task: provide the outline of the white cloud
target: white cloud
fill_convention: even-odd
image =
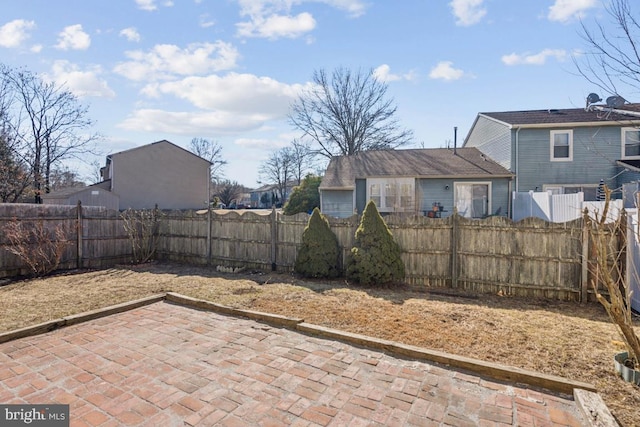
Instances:
[[[479,22],[486,14],[486,9],[482,8],[483,0],[452,0],[449,4],[453,11],[453,13],[456,18],[456,25],[463,26],[470,26]]]
[[[338,9],[344,10],[348,12],[352,17],[358,17],[364,14],[366,10],[366,3],[360,0],[319,0],[322,2]]]
[[[175,45],[155,45],[148,53],[139,50],[125,52],[126,56],[132,60],[118,64],[114,69],[115,72],[135,81],[167,79],[174,76],[199,75],[214,71],[220,71],[235,68],[239,53],[231,44],[220,41],[213,43],[204,43],[192,44],[183,49]]]
[[[120,31],[119,35],[124,37],[129,41],[138,42],[142,39],[140,35],[135,27],[129,27]]]
[[[157,10],[158,6],[156,4],[156,0],[135,0],[135,2],[140,10],[152,11]],[[162,6],[169,7],[170,7],[174,6],[174,2],[171,0],[166,0],[162,2]]]
[[[45,73],[44,78],[49,81],[53,81],[64,86],[71,92],[80,97],[102,97],[111,98],[115,97],[115,93],[108,85],[105,80],[100,80],[99,75],[103,73],[101,67],[97,66],[92,67],[86,70],[80,70],[78,66],[62,59],[54,62],[51,75]]]
[[[22,43],[28,39],[30,35],[28,32],[36,27],[35,21],[28,21],[21,19],[17,19],[7,23],[0,27],[0,47],[11,48],[19,47]]]
[[[260,37],[272,39],[283,37],[294,38],[299,37],[315,29],[316,21],[310,13],[304,11],[296,15],[291,13],[292,5],[300,5],[308,2],[323,3],[334,8],[346,11],[352,17],[362,16],[366,9],[366,4],[361,0],[237,0],[240,6],[240,15],[248,17],[249,21],[236,24],[239,37]]]
[[[373,71],[373,74],[376,79],[383,82],[387,82],[403,80],[409,80],[407,81],[415,80],[416,76],[415,72],[411,71],[408,73],[401,75],[391,73],[389,64],[382,64]]]
[[[76,50],[86,50],[91,44],[90,36],[83,31],[81,23],[65,27],[63,31],[58,34],[58,43],[55,47],[62,50],[67,50],[71,49]]]
[[[38,53],[42,51],[43,47],[41,44],[35,44],[37,45],[33,45],[29,50],[33,53]]]
[[[290,145],[293,138],[285,139],[282,138],[278,139],[240,138],[237,138],[239,139],[234,140],[234,144],[239,146],[245,149],[258,149],[270,152]]]
[[[430,72],[429,77],[432,79],[437,79],[441,80],[450,81],[458,80],[465,76],[465,72],[460,69],[455,69],[453,66],[453,62],[449,61],[440,61]]]
[[[155,4],[155,0],[135,0],[135,2],[138,6],[138,8],[143,10],[152,11],[157,9],[157,7]]]
[[[305,87],[301,85],[288,85],[267,77],[260,77],[250,74],[230,73],[222,77],[215,75],[203,77],[189,77],[180,81],[163,83],[158,85],[148,86],[143,89],[144,93],[157,95],[168,94],[188,101],[199,108],[207,110],[225,111],[241,116],[248,114],[256,115],[265,119],[285,118],[291,104]]]
[[[295,16],[281,15],[271,15],[265,18],[262,17],[256,18],[250,22],[237,23],[238,35],[242,37],[258,37],[262,38],[275,39],[284,37],[289,38],[296,38],[314,29],[316,25],[316,21],[311,14],[304,12]]]
[[[210,19],[209,15],[207,14],[201,14],[199,18],[199,26],[202,28],[207,28],[211,27],[215,25],[215,21]]]
[[[517,65],[544,65],[548,58],[552,57],[559,61],[564,61],[568,55],[565,50],[557,49],[545,49],[540,52],[535,54],[531,54],[527,53],[521,54],[512,53],[508,55],[504,55],[501,59],[503,63],[510,66]]]
[[[195,111],[185,111],[174,112],[151,108],[137,110],[119,126],[127,129],[182,134],[186,135],[223,133],[232,134],[258,130],[266,130],[271,122],[285,119],[291,104],[306,86],[300,85],[288,85],[269,78],[246,74],[230,73],[224,76],[188,77],[179,81],[151,84],[144,87],[143,93],[157,97],[172,96],[188,102],[199,109]]]
[[[141,109],[133,112],[130,116],[117,126],[127,130],[187,135],[207,135],[225,133],[229,134],[249,131],[258,129],[263,125],[265,118],[258,115],[246,115],[240,116],[234,113],[222,112],[174,112],[155,109]]]
[[[596,0],[555,0],[555,2],[549,9],[548,19],[552,21],[566,22],[576,18],[578,19],[583,17],[586,10],[595,7],[597,4]]]

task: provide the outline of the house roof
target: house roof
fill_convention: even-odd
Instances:
[[[109,184],[110,180],[106,180],[98,183],[87,186],[69,187],[64,188],[53,191],[42,195],[42,199],[55,198],[60,198],[69,197],[84,191],[93,189],[97,188],[101,188],[107,190],[109,188],[105,188],[105,184]]]
[[[479,113],[479,116],[484,116],[504,123],[513,126],[542,125],[547,125],[551,126],[561,124],[594,123],[605,123],[618,124],[621,122],[640,122],[640,117],[632,113],[640,114],[640,103],[633,104],[626,104],[611,111],[605,106],[594,106],[588,110],[584,108],[535,110],[496,112],[487,112]],[[624,114],[624,112],[630,112],[633,114]]]
[[[395,150],[365,151],[352,156],[338,156],[331,159],[321,183],[320,189],[345,189],[354,188],[356,179],[364,178],[385,177],[440,178],[463,178],[513,177],[512,173],[483,154],[477,148],[458,148],[454,153],[454,149],[419,149]]]
[[[118,152],[112,153],[107,156],[108,160],[112,156],[121,154],[126,153],[137,150],[147,149],[155,145],[162,144],[168,144],[185,152],[201,160],[211,164],[211,162],[186,149],[183,148],[167,140],[162,140],[151,143],[143,145],[129,149]]]

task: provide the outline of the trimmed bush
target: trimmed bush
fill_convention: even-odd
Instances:
[[[341,273],[339,266],[339,259],[340,255],[338,242],[336,237],[330,228],[327,220],[323,217],[318,208],[315,208],[303,233],[302,238],[302,245],[299,251],[294,267],[295,272],[305,277],[318,278],[333,278],[338,277]]]
[[[400,248],[393,238],[392,234],[372,201],[367,204],[363,213],[360,224],[356,231],[354,246],[351,251],[347,264],[346,274],[347,278],[364,285],[382,285],[397,282],[404,278],[405,271]]]

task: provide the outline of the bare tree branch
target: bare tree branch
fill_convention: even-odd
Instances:
[[[636,43],[640,38],[640,24],[633,14],[628,0],[612,0],[606,9],[615,30],[609,30],[600,22],[595,22],[595,29],[590,29],[585,22],[581,22],[582,37],[588,47],[585,53],[573,58],[578,73],[591,83],[611,94],[620,94],[620,90],[625,86],[640,91],[640,52]]]
[[[336,155],[352,155],[365,150],[392,149],[411,142],[413,135],[411,131],[401,128],[395,118],[396,108],[391,100],[385,99],[388,85],[376,79],[371,69],[367,74],[361,71],[353,72],[343,68],[337,68],[329,78],[325,70],[321,69],[313,74],[313,87],[301,95],[295,103],[289,116],[290,123],[301,131],[304,136],[318,145],[318,153],[328,157]]]
[[[93,121],[88,118],[88,108],[80,103],[74,94],[53,82],[45,82],[36,75],[24,70],[14,70],[0,64],[0,77],[5,88],[9,106],[7,122],[10,126],[11,135],[15,138],[15,146],[20,157],[29,167],[37,202],[41,202],[40,195],[42,191],[49,192],[51,173],[62,161],[79,156],[88,152],[93,148],[93,143],[101,136],[88,130],[93,126]]]

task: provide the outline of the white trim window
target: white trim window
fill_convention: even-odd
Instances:
[[[459,183],[454,183],[454,204],[459,215],[468,218],[483,218],[489,215],[491,208],[490,198],[492,185],[491,182],[461,182]]]
[[[411,178],[367,178],[367,200],[373,200],[380,212],[409,212],[414,210],[415,188],[415,179]]]
[[[622,146],[622,159],[640,159],[640,129],[636,128],[621,128],[622,136],[621,134]]]
[[[543,187],[543,191],[547,191],[554,195],[563,194],[574,194],[580,192],[584,193],[584,201],[597,201],[597,192],[598,184],[553,184],[547,185],[546,183]]]
[[[573,161],[573,130],[552,130],[550,133],[550,159],[552,162],[561,161]]]

